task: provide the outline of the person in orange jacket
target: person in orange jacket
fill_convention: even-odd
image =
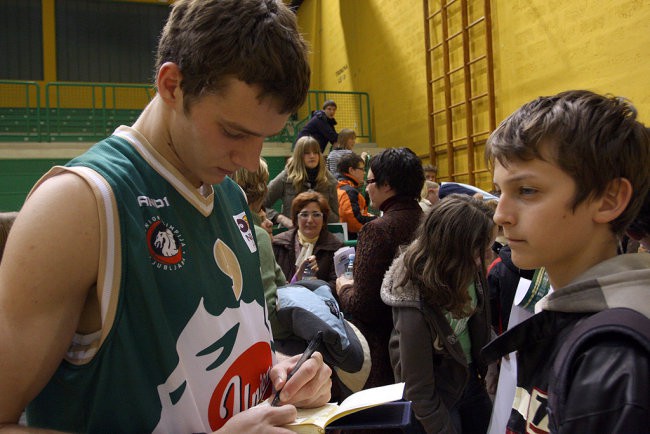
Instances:
[[[337,169],[339,174],[337,187],[337,191],[339,207],[339,220],[348,224],[348,234],[350,239],[356,239],[358,233],[364,224],[377,217],[368,213],[368,208],[365,199],[358,189],[363,184],[365,171],[365,165],[363,159],[355,153],[351,153],[342,157],[337,166]]]

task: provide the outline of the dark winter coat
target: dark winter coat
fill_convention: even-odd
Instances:
[[[382,300],[392,308],[394,328],[390,340],[389,350],[396,381],[405,381],[405,398],[411,401],[416,416],[427,432],[434,433],[442,433],[453,432],[450,411],[461,397],[469,378],[468,363],[458,338],[454,333],[441,307],[428,305],[421,300],[420,288],[409,281],[402,285],[397,284],[404,271],[403,256],[399,256],[385,275],[381,291]],[[475,283],[477,302],[476,309],[470,318],[467,325],[471,343],[472,361],[482,377],[488,369],[480,357],[480,351],[491,339],[491,328],[489,318],[489,305],[483,285],[477,275]]]
[[[335,294],[336,274],[333,259],[334,253],[344,244],[334,235],[325,229],[321,233],[314,247],[313,253],[316,257],[318,265],[317,278],[328,283]],[[294,228],[276,235],[273,238],[273,249],[277,262],[289,281],[296,272],[297,268],[295,264],[296,258],[301,249],[298,239],[298,229]]]
[[[304,136],[311,136],[319,142],[322,154],[324,151],[329,141],[331,144],[338,142],[338,135],[334,128],[337,123],[335,119],[332,118],[328,118],[324,111],[319,110],[314,112],[311,118],[304,126],[299,133],[296,140]]]
[[[391,308],[381,301],[380,290],[383,278],[397,253],[399,245],[411,243],[421,219],[422,211],[416,199],[393,196],[382,205],[383,216],[365,224],[359,233],[354,266],[354,285],[341,291],[339,295],[340,305],[346,316],[366,337],[371,351],[372,367],[366,388],[394,383],[393,374],[388,351],[388,344],[393,325]]]

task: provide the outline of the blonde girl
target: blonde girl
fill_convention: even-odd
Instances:
[[[269,184],[269,190],[263,205],[267,208],[267,216],[274,224],[278,224],[291,229],[294,225],[291,216],[291,204],[297,194],[308,191],[315,191],[321,193],[326,199],[330,208],[328,223],[339,222],[338,205],[338,199],[336,189],[337,181],[326,168],[324,158],[317,140],[310,136],[304,136],[297,141],[292,156],[287,162],[285,169],[278,174]],[[279,213],[272,208],[279,199],[281,203],[281,208]]]

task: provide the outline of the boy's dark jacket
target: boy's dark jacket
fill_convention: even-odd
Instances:
[[[517,351],[517,391],[507,432],[518,433],[531,432],[540,433],[549,432],[549,421],[546,409],[549,384],[556,379],[550,374],[555,357],[566,336],[580,320],[608,308],[628,307],[650,318],[650,254],[623,254],[596,265],[565,287],[556,291],[540,301],[537,307],[541,312],[508,331],[484,348],[482,354],[488,360],[494,360],[513,351]],[[555,422],[561,433],[596,432],[601,433],[649,433],[650,384],[649,379],[650,365],[649,354],[639,345],[613,333],[584,348],[574,359],[566,406],[563,410],[564,418]]]

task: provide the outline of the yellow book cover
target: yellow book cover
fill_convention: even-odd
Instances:
[[[316,433],[325,433],[325,428],[333,422],[349,414],[354,413],[372,407],[402,399],[404,388],[404,383],[399,383],[391,385],[382,386],[364,390],[354,393],[339,404],[333,403],[329,403],[319,408],[303,409],[299,408],[297,417],[295,422],[285,426],[287,428],[297,433],[309,434]]]

